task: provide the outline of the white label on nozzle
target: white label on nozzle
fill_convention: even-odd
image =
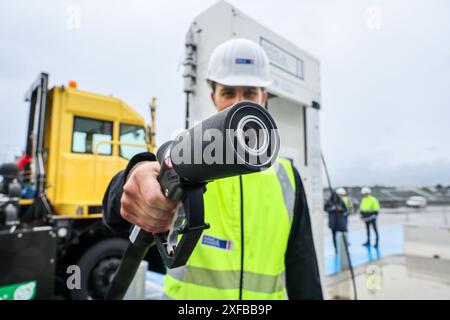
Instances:
[[[141,229],[140,227],[135,225],[133,228],[133,229],[129,237],[130,242],[135,243],[137,237]]]
[[[165,155],[164,156],[164,161],[167,168],[172,169],[173,167],[172,162],[170,157],[170,153],[171,149],[170,146],[166,151]]]

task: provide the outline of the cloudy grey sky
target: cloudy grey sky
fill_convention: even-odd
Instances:
[[[232,5],[320,59],[322,87],[321,139],[330,172],[336,185],[375,184],[395,185],[450,184],[450,2],[446,0],[282,0],[275,1],[261,0],[229,1]],[[169,138],[174,129],[184,126],[184,104],[180,65],[183,55],[185,34],[192,20],[217,0],[195,0],[173,1],[155,0],[99,1],[34,0],[1,0],[0,5],[0,163],[20,151],[24,143],[27,107],[23,101],[24,93],[40,71],[50,72],[50,85],[66,84],[70,80],[77,80],[81,89],[119,97],[135,108],[148,119],[147,104],[152,95],[158,97],[157,131],[159,144]],[[80,29],[72,29],[69,21],[74,9],[80,11]]]

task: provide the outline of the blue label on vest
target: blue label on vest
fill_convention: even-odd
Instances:
[[[203,235],[202,238],[201,244],[207,246],[209,246],[219,248],[225,250],[232,250],[233,248],[233,241],[229,240],[220,239],[209,235]]]
[[[236,65],[237,64],[253,64],[253,59],[237,58],[235,60]]]

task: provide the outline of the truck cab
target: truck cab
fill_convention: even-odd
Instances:
[[[11,165],[1,167],[12,183],[21,182],[21,198],[0,192],[0,260],[7,262],[0,265],[0,288],[34,288],[35,292],[30,298],[47,299],[58,295],[71,299],[102,299],[113,275],[119,265],[122,254],[128,243],[127,234],[113,234],[102,222],[102,199],[109,183],[114,175],[125,168],[130,158],[137,153],[154,150],[154,139],[145,123],[144,118],[120,99],[80,90],[71,82],[69,86],[55,86],[48,89],[48,75],[42,72],[25,95],[29,106],[29,116],[22,164],[16,178]],[[67,279],[71,274],[68,270],[79,270],[81,277],[80,285],[68,290]],[[13,298],[13,293],[5,296]]]
[[[122,101],[116,98],[92,93],[72,87],[57,86],[49,90],[45,124],[44,149],[44,162],[46,182],[45,189],[46,196],[52,205],[54,215],[75,218],[101,218],[101,204],[104,193],[112,176],[127,166],[128,161],[134,154],[150,150],[143,117]],[[28,135],[28,143],[32,143],[31,139],[38,136],[31,131]]]

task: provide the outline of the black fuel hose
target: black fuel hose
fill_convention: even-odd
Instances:
[[[122,300],[126,293],[138,269],[141,262],[145,257],[149,249],[154,243],[153,234],[145,232],[139,232],[136,239],[132,239],[133,233],[130,236],[130,242],[123,255],[121,263],[110,285],[105,297],[106,300]]]

